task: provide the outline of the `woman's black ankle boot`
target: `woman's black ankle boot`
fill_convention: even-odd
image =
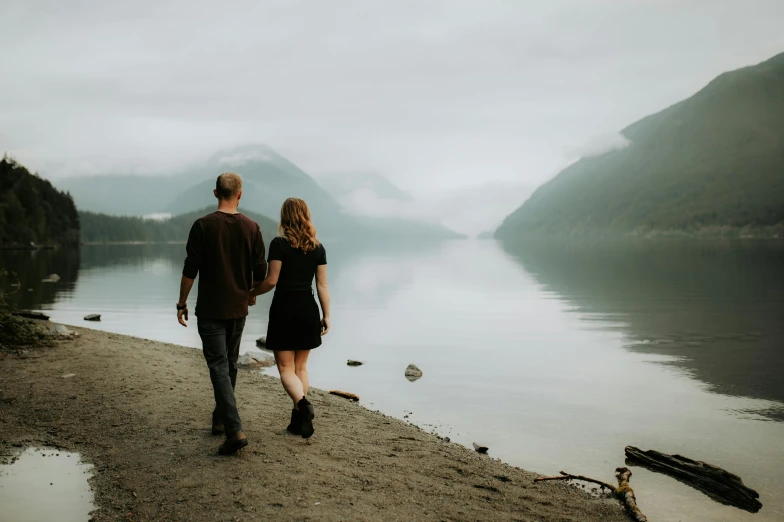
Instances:
[[[298,409],[293,409],[291,414],[291,418],[290,423],[285,430],[293,434],[300,434],[302,422],[299,413]]]
[[[297,405],[301,422],[300,435],[304,438],[308,438],[312,436],[314,429],[312,421],[315,416],[313,405],[304,396],[298,403]]]

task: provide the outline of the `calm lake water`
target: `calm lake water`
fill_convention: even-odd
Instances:
[[[491,455],[527,469],[549,474],[563,470],[613,482],[613,468],[623,465],[625,445],[680,454],[719,465],[739,475],[761,494],[762,509],[757,515],[719,504],[673,479],[634,466],[632,482],[642,509],[653,520],[784,521],[784,244],[653,242],[609,244],[524,244],[509,248],[493,241],[464,241],[435,244],[363,245],[327,242],[333,309],[333,330],[312,357],[311,384],[321,388],[339,388],[359,394],[365,406],[402,418],[469,446],[474,440],[489,446]],[[54,321],[199,347],[195,321],[187,330],[176,324],[175,310],[184,245],[87,246],[78,251],[1,252],[0,265],[20,272],[25,290],[17,296],[22,307],[49,311]],[[269,296],[253,308],[244,334],[243,351],[255,349],[255,338],[265,334]],[[408,363],[418,364],[425,376],[410,383],[402,375]],[[57,285],[39,282],[50,272],[63,277]],[[84,323],[86,313],[102,313],[102,323]],[[365,361],[364,367],[346,367],[349,358]]]

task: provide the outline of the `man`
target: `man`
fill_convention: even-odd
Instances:
[[[196,313],[199,334],[202,340],[204,356],[208,365],[215,398],[215,407],[212,419],[212,435],[226,434],[226,439],[218,449],[221,455],[234,454],[249,443],[243,432],[234,393],[241,336],[248,311],[250,291],[254,282],[262,281],[266,275],[265,247],[259,225],[236,211],[242,196],[242,180],[236,173],[222,173],[217,179],[214,194],[218,201],[218,211],[196,220],[190,232],[186,249],[187,254],[182,275],[179,301],[177,305],[177,315],[180,325],[187,326],[188,314],[187,299],[196,277],[200,274]]]

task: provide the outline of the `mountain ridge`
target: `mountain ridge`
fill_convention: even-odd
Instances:
[[[784,227],[784,117],[784,56],[784,52],[762,63],[721,74],[691,97],[627,126],[621,133],[631,142],[628,147],[581,159],[544,184],[497,229],[496,236],[507,240],[529,237],[603,235],[641,235],[679,233],[719,235],[729,232],[775,234]]]
[[[265,145],[246,145],[219,151],[200,163],[167,176],[97,176],[63,179],[60,185],[72,191],[79,209],[111,215],[142,215],[163,212],[179,215],[214,204],[213,190],[216,176],[221,172],[233,170],[243,177],[243,194],[241,208],[263,215],[277,215],[284,200],[289,197],[298,197],[307,201],[320,234],[325,237],[403,237],[425,239],[448,239],[464,237],[440,225],[403,219],[399,219],[395,227],[388,221],[351,215],[314,179],[292,162]]]

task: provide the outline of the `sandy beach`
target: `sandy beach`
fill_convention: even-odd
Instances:
[[[627,519],[615,500],[594,499],[566,484],[555,482],[533,483],[535,475],[424,432],[413,426],[316,389],[310,395],[317,411],[316,433],[309,442],[285,432],[291,405],[276,378],[249,371],[239,372],[237,398],[250,446],[233,457],[220,457],[215,453],[221,439],[208,433],[213,392],[200,350],[79,328],[77,340],[57,341],[53,347],[32,349],[24,353],[0,353],[0,454],[9,454],[29,446],[47,446],[77,452],[96,469],[91,481],[95,506],[92,520],[317,520],[321,521],[414,520],[621,521]]]

